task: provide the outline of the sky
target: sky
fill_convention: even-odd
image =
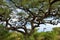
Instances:
[[[38,29],[38,32],[46,31],[50,31],[55,27],[60,27],[60,23],[59,23],[56,25],[54,25],[46,23],[47,24],[40,24],[40,27],[36,28]],[[28,29],[32,29],[31,28],[30,24],[28,24],[26,25]],[[16,17],[15,19],[11,19],[14,21],[17,21]],[[44,30],[42,29],[47,28]],[[51,17],[50,21],[52,19]]]
[[[56,25],[49,24],[43,25],[44,24],[40,25],[38,32],[39,30],[39,32],[44,31],[53,31],[51,30],[55,27],[60,27],[60,23],[59,23]],[[44,30],[42,29],[47,28]]]
[[[41,24],[40,27],[36,28],[38,29],[38,32],[46,31],[50,31],[55,27],[60,27],[60,23],[56,24],[58,25],[46,24]],[[28,25],[26,25],[28,29],[31,29],[31,26],[27,24]],[[47,28],[44,30],[42,29]],[[13,20],[16,21],[16,19]]]

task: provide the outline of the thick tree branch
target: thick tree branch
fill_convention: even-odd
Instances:
[[[54,4],[56,2],[60,1],[60,0],[54,0],[50,3],[51,5]]]

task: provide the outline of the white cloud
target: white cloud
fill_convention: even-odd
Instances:
[[[16,12],[21,12],[23,10],[19,9],[15,9],[18,11]]]
[[[55,27],[60,27],[60,23],[57,23],[59,24],[52,26]]]

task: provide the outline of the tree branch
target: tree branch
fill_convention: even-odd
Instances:
[[[15,6],[16,7],[25,11],[30,12],[31,15],[34,16],[33,12],[28,9],[30,8],[26,8],[25,6],[25,8],[21,6],[17,6],[14,1],[10,0]]]
[[[60,1],[60,0],[54,0],[50,3],[51,5],[58,1]]]

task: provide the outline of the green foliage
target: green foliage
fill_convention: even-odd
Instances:
[[[18,15],[24,18],[27,18],[29,15],[25,12],[21,12],[16,15]]]
[[[9,32],[5,29],[4,28],[1,24],[0,27],[0,39],[3,40],[25,40],[26,37],[27,39],[28,40],[59,40],[59,35],[55,33],[58,32],[59,34],[59,30],[60,28],[53,28],[53,30],[48,32],[38,32],[35,30],[34,34],[33,34],[30,36],[26,35],[28,36],[24,36],[20,33],[16,32]],[[25,37],[25,38],[24,39],[24,37]]]
[[[8,7],[4,8],[1,7],[0,10],[0,15],[1,15],[4,17],[2,18],[3,20],[9,18],[10,16],[8,15],[12,12],[11,11]]]
[[[53,28],[53,30],[56,34],[60,35],[60,27],[57,27]]]
[[[9,32],[9,31],[5,29],[3,25],[0,25],[0,40],[24,40],[23,37],[23,35],[19,33],[15,32]]]
[[[8,32],[7,29],[6,31],[3,25],[0,25],[0,39],[2,40],[7,36]]]
[[[56,40],[54,39],[55,37],[55,33],[53,32],[46,32],[46,34],[44,36],[44,40]]]
[[[0,5],[6,5],[4,1],[5,0],[0,0]]]
[[[29,8],[38,7],[40,5],[39,1],[44,1],[42,0],[11,0],[17,3],[16,4],[16,5],[25,7]],[[33,6],[32,7],[32,5],[33,5]]]
[[[6,40],[23,40],[23,35],[19,33],[13,32],[8,33],[11,34],[6,38],[4,39]]]

